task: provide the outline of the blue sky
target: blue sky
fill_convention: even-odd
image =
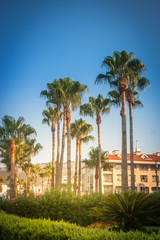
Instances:
[[[46,162],[51,161],[51,133],[50,128],[46,125],[42,125],[42,112],[45,108],[45,100],[40,97],[40,92],[45,89],[48,82],[52,82],[56,78],[70,77],[75,81],[79,81],[89,86],[89,96],[97,97],[100,92],[105,96],[109,90],[108,86],[104,85],[94,85],[95,77],[100,73],[104,73],[105,69],[101,67],[102,62],[105,57],[113,54],[114,50],[133,52],[146,66],[148,70],[145,76],[151,81],[151,87],[140,95],[140,100],[144,103],[144,108],[134,110],[134,148],[137,139],[142,153],[152,153],[160,150],[160,129],[159,125],[160,113],[160,96],[159,92],[160,86],[159,76],[160,34],[160,19],[159,10],[160,4],[158,0],[147,1],[143,0],[136,0],[132,1],[122,0],[90,0],[44,1],[38,0],[18,1],[1,1],[0,14],[0,101],[0,118],[7,114],[17,118],[22,115],[25,118],[26,122],[35,128],[38,134],[37,139],[43,146],[43,150],[34,160],[34,162]],[[110,114],[103,117],[101,126],[102,132],[102,148],[110,152],[115,149],[121,150],[121,120],[119,112],[121,110],[112,108]],[[82,146],[82,157],[86,158],[91,146],[97,146],[97,131],[95,120],[90,118],[85,118],[87,122],[93,124],[94,130],[95,142]],[[75,141],[72,141],[72,160],[75,160]],[[80,118],[78,110],[72,114],[72,122],[76,119]],[[128,153],[129,151],[129,123],[127,114],[127,123]],[[88,101],[88,96],[83,101],[84,103]]]

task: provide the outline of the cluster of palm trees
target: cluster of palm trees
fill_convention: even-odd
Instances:
[[[139,92],[147,88],[150,84],[149,80],[142,75],[145,73],[146,68],[142,61],[136,58],[133,53],[129,53],[125,51],[115,51],[112,56],[107,56],[103,62],[103,66],[107,68],[106,74],[99,74],[96,79],[95,83],[108,83],[111,89],[107,94],[107,99],[100,94],[95,98],[89,96],[89,103],[82,104],[82,97],[88,90],[87,86],[77,81],[73,81],[69,78],[54,79],[53,83],[47,83],[47,90],[41,91],[41,97],[45,97],[47,109],[43,111],[43,122],[51,126],[52,136],[52,162],[48,168],[51,180],[51,187],[61,187],[62,183],[62,176],[65,142],[65,137],[67,137],[67,186],[71,189],[71,137],[76,139],[76,155],[75,162],[74,189],[75,195],[77,190],[77,175],[78,177],[78,193],[80,193],[81,179],[81,143],[93,140],[93,136],[89,134],[94,128],[81,118],[71,124],[71,109],[74,111],[79,106],[81,115],[95,117],[98,134],[98,147],[95,152],[98,153],[96,169],[96,190],[102,191],[101,169],[104,164],[104,155],[101,149],[101,134],[100,129],[101,119],[101,115],[109,113],[111,106],[121,106],[120,114],[122,119],[122,190],[127,192],[128,188],[127,157],[126,110],[126,101],[128,102],[130,118],[130,149],[131,171],[131,190],[135,191],[134,174],[133,143],[133,108],[143,106],[139,99]],[[35,130],[29,125],[24,124],[24,119],[20,117],[17,121],[9,116],[5,116],[2,120],[2,127],[0,127],[0,150],[3,161],[11,171],[10,181],[11,193],[11,198],[16,196],[16,163],[22,165],[26,170],[26,175],[30,177],[31,156],[35,155],[43,147],[39,144],[35,144],[36,140],[31,138],[31,135],[36,134]],[[60,123],[63,117],[62,143],[60,138]],[[56,125],[57,127],[57,151],[55,151],[55,137]],[[30,180],[27,176],[27,193],[30,189]],[[46,170],[39,173],[43,180]],[[79,175],[77,174],[78,166],[78,154],[79,156]],[[90,166],[89,159],[83,161]],[[55,159],[55,152],[57,153]]]
[[[125,51],[115,51],[112,56],[108,56],[104,59],[103,64],[107,69],[106,74],[99,74],[96,79],[95,83],[101,83],[103,82],[108,83],[111,89],[107,94],[108,98],[104,98],[100,93],[97,98],[91,97],[89,99],[89,103],[80,106],[80,114],[86,116],[96,117],[96,120],[98,132],[98,167],[99,191],[102,192],[101,167],[101,135],[100,131],[101,115],[109,113],[111,105],[117,106],[121,106],[120,114],[122,119],[122,190],[127,192],[128,188],[127,156],[127,145],[126,122],[126,99],[129,105],[130,121],[130,149],[131,171],[131,190],[135,191],[133,148],[133,109],[137,107],[142,107],[143,105],[139,99],[139,92],[147,88],[150,84],[149,80],[142,75],[145,73],[146,68],[142,61],[135,57],[133,53],[129,53]],[[58,187],[62,178],[63,154],[61,153],[62,159],[59,163],[60,131],[60,109],[62,104],[64,109],[63,114],[64,118],[63,123],[62,152],[64,152],[65,124],[67,124],[67,179],[68,187],[71,187],[71,146],[70,142],[71,132],[73,137],[76,137],[76,151],[74,191],[76,192],[78,148],[80,153],[81,146],[79,138],[79,128],[82,123],[82,119],[77,120],[72,125],[72,131],[70,127],[71,112],[69,107],[72,103],[72,110],[76,106],[80,105],[82,93],[87,90],[87,86],[83,85],[78,82],[74,82],[69,78],[64,79],[54,80],[52,84],[47,83],[48,90],[41,93],[42,96],[46,96],[47,100],[46,104],[54,104],[57,109],[57,138],[58,146],[57,150],[56,173],[57,173],[56,184]],[[79,152],[79,182],[78,186],[80,187],[81,171],[81,155]],[[51,161],[54,167],[55,161]],[[78,85],[75,88],[74,85]],[[55,123],[54,125],[54,131],[55,129]],[[53,158],[54,160],[54,153]]]
[[[56,79],[51,83],[47,83],[47,90],[41,91],[41,96],[46,98],[46,104],[49,108],[43,112],[44,118],[42,122],[51,125],[53,149],[52,152],[52,187],[57,186],[55,187],[60,187],[62,183],[62,174],[64,154],[65,142],[65,137],[67,133],[67,185],[70,189],[72,185],[71,180],[71,109],[74,110],[81,105],[82,100],[82,96],[87,90],[87,86],[82,84],[77,81],[73,81],[69,78],[65,78],[63,79]],[[62,134],[61,155],[60,152],[60,123],[62,114],[63,116],[63,129]],[[56,122],[57,124],[57,151],[56,162],[55,159],[55,136]],[[56,163],[56,178],[55,175],[55,161]],[[63,112],[60,111],[63,106]]]
[[[26,173],[26,187],[27,193],[29,193],[30,187],[30,175],[31,161],[31,157],[37,154],[42,148],[41,144],[37,143],[35,138],[32,137],[36,135],[36,130],[29,125],[24,123],[24,118],[19,116],[18,120],[17,120],[10,116],[6,115],[5,115],[2,120],[2,126],[0,126],[0,144],[1,162],[5,164],[10,172],[10,198],[13,199],[17,196],[17,163]]]
[[[135,57],[133,53],[128,53],[125,51],[119,52],[121,51],[115,51],[112,56],[107,56],[104,60],[102,65],[107,68],[107,72],[104,74],[99,74],[96,79],[95,83],[100,83],[104,82],[109,84],[109,86],[114,89],[107,94],[111,97],[111,102],[112,104],[121,106],[120,114],[122,119],[122,191],[128,191],[128,184],[127,161],[127,140],[126,135],[127,137],[126,130],[126,98],[129,105],[130,123],[130,149],[131,171],[131,190],[134,191],[135,189],[134,172],[133,137],[133,120],[132,122],[133,114],[133,109],[137,106],[143,106],[141,102],[137,99],[139,91],[143,91],[145,89],[150,85],[150,81],[142,75],[145,73],[146,68],[142,61]]]

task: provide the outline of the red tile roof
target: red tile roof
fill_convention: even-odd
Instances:
[[[134,161],[152,162],[155,163],[155,161],[160,162],[160,156],[158,156],[151,154],[142,154],[138,155],[134,154]],[[109,154],[105,157],[109,160],[121,160],[121,155],[118,154],[118,155]],[[127,159],[129,162],[130,158],[130,154],[127,154]]]

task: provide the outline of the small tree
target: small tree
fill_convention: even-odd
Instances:
[[[85,164],[88,168],[93,169],[95,168],[95,192],[98,192],[98,179],[99,175],[98,177],[99,171],[98,172],[99,164],[99,160],[98,162],[99,155],[99,151],[98,147],[96,148],[92,148],[90,152],[89,153],[89,159],[85,159],[81,162],[85,163]],[[107,156],[106,158],[108,152],[102,150],[101,152],[101,156],[102,168],[105,170],[109,170],[113,167],[112,166],[107,160]]]

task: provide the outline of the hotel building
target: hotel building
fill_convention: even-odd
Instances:
[[[136,191],[143,191],[143,190],[147,193],[151,193],[157,191],[157,186],[160,191],[159,183],[160,175],[160,152],[158,152],[154,154],[141,154],[139,148],[136,148],[136,152],[134,154],[134,167],[135,181],[135,185]],[[118,150],[114,150],[112,153],[107,155],[106,160],[107,161],[112,164],[113,168],[109,171],[103,171],[103,168],[102,171],[102,191],[103,193],[112,192],[112,193],[116,192],[120,192],[122,187],[121,183],[122,169],[121,170],[122,164],[122,157]],[[82,190],[83,192],[88,191],[95,191],[95,169],[89,169],[85,166],[83,169],[82,176]],[[128,183],[129,189],[131,185],[130,154],[127,154],[128,170]]]

